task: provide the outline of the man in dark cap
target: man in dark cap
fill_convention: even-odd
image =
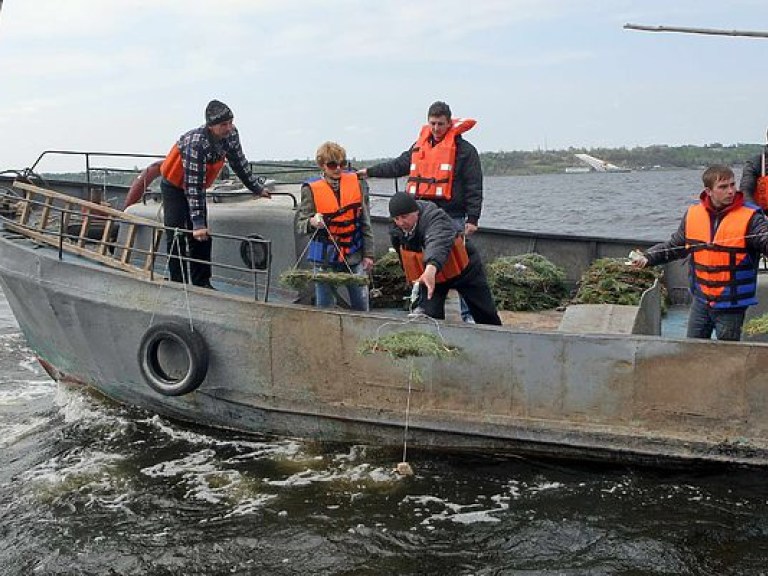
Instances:
[[[392,245],[398,253],[407,279],[411,283],[419,282],[419,305],[426,315],[438,319],[445,319],[445,300],[450,289],[455,289],[465,301],[476,323],[481,324],[502,325],[491,293],[479,254],[447,213],[430,202],[416,200],[406,192],[397,192],[390,198],[389,211],[394,225],[390,231]]]
[[[205,124],[182,135],[172,147],[161,167],[161,187],[164,210],[164,227],[192,231],[190,240],[186,234],[167,234],[167,254],[177,256],[169,261],[171,280],[178,282],[188,282],[183,260],[187,255],[187,245],[190,259],[202,261],[189,263],[189,278],[194,285],[210,288],[211,269],[210,262],[212,244],[207,216],[206,189],[211,186],[223,167],[226,160],[231,168],[247,188],[260,197],[269,197],[268,191],[252,173],[242,150],[238,132],[233,123],[233,113],[227,105],[217,100],[211,100],[205,110]]]
[[[462,228],[467,238],[476,232],[481,213],[483,194],[483,177],[479,155],[475,147],[463,138],[463,134],[475,126],[476,121],[472,119],[453,118],[449,105],[441,100],[431,104],[427,112],[427,123],[422,127],[416,142],[397,158],[357,171],[361,177],[395,178],[407,176],[406,190],[416,198],[433,202],[444,210]],[[472,318],[465,303],[461,299],[461,314],[464,321],[471,322]]]

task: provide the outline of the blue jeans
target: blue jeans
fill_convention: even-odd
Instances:
[[[467,304],[463,298],[459,296],[460,311],[461,317],[464,322],[474,322],[474,320]],[[451,217],[455,223],[463,232],[466,221],[466,216],[459,216],[457,217]]]
[[[714,330],[718,340],[729,341],[740,341],[746,308],[726,310],[719,310],[711,308],[704,302],[694,297],[689,314],[687,336],[693,338],[710,339]]]
[[[366,286],[349,284],[342,286],[336,286],[321,282],[315,282],[315,295],[317,307],[324,308],[329,308],[334,306],[336,302],[337,289],[347,289],[350,306],[353,310],[362,311],[369,311],[369,306],[368,289]],[[340,263],[323,266],[316,266],[316,271],[335,272],[350,272],[345,264]],[[362,263],[351,267],[352,272],[357,275],[364,275],[365,273],[362,268]]]

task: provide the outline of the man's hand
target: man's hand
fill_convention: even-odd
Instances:
[[[364,169],[358,169],[356,173],[358,177],[364,179],[368,177],[367,169],[363,168]]]
[[[427,288],[427,299],[431,299],[433,295],[435,286],[435,277],[437,272],[437,268],[432,264],[427,264],[424,273],[418,278],[418,282],[425,285]]]
[[[325,224],[323,216],[321,213],[315,213],[309,220],[310,225],[316,228],[325,228]]]
[[[374,262],[373,258],[368,257],[364,257],[361,262],[362,267],[365,272],[370,272],[373,268]]]
[[[208,228],[201,228],[193,230],[192,235],[194,240],[204,241],[209,239],[209,232]]]
[[[648,264],[648,260],[646,256],[642,252],[634,250],[630,252],[629,259],[626,264],[630,265],[636,268],[645,268]]]
[[[466,237],[470,236],[476,232],[478,228],[478,225],[467,222],[464,227],[464,232]]]
[[[271,195],[268,189],[269,188],[263,187],[259,195],[256,197],[263,198],[267,198],[267,199],[271,198]]]

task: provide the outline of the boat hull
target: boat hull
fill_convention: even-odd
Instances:
[[[380,354],[360,355],[363,340],[403,327],[402,319],[382,314],[325,311],[303,306],[257,302],[247,298],[193,288],[185,295],[182,286],[136,278],[125,272],[92,266],[85,269],[79,257],[58,258],[54,249],[34,249],[28,240],[0,236],[0,283],[29,344],[58,380],[85,383],[115,400],[186,421],[249,432],[340,442],[402,444],[409,390],[409,365]],[[408,442],[423,447],[661,463],[692,461],[768,465],[768,381],[764,368],[768,360],[768,346],[761,344],[700,342],[639,336],[516,331],[505,327],[442,325],[444,340],[461,348],[464,355],[452,360],[425,358],[413,361],[422,381],[411,383]],[[209,348],[209,368],[198,390],[176,398],[153,391],[142,376],[138,354],[142,338],[153,322],[191,323]]]

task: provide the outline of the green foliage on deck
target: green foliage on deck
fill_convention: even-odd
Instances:
[[[573,304],[602,304],[639,305],[643,292],[652,287],[657,279],[661,278],[662,273],[661,269],[651,268],[636,268],[626,264],[624,259],[605,258],[594,261],[582,275],[577,293],[573,300]]]
[[[746,334],[751,336],[763,334],[768,334],[768,313],[751,319],[744,324],[743,331]]]
[[[500,310],[519,311],[537,311],[556,308],[562,305],[568,294],[565,272],[542,255],[530,253],[516,256],[500,257],[487,265],[488,281],[497,306]]]
[[[370,354],[378,352],[386,353],[394,359],[399,359],[417,357],[449,358],[458,356],[461,352],[460,348],[445,343],[439,335],[433,333],[413,330],[395,332],[376,338],[366,339],[362,344],[359,350],[361,354]]]

